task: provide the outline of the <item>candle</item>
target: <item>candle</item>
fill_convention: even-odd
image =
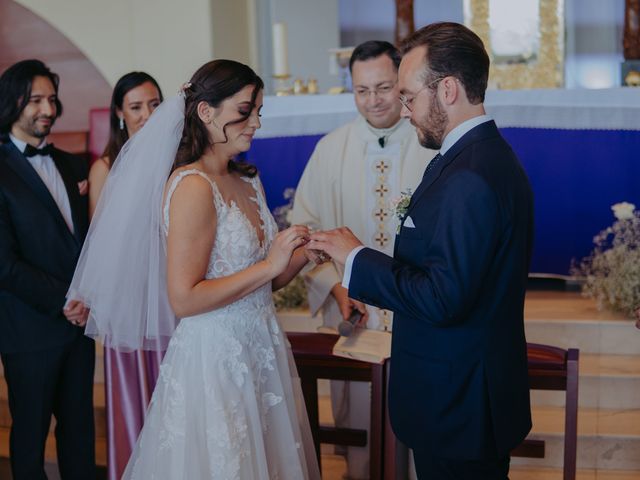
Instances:
[[[274,76],[284,76],[289,75],[287,45],[287,28],[285,23],[274,23],[272,28],[273,42],[273,72]]]

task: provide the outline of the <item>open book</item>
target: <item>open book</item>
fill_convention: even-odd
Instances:
[[[349,337],[345,337],[341,336],[333,348],[333,355],[373,363],[383,363],[385,359],[389,358],[391,353],[391,333],[382,331],[360,328],[356,328]]]

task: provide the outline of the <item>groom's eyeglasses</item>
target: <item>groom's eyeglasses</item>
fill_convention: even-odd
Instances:
[[[415,95],[411,97],[407,97],[407,96],[403,94],[399,96],[399,101],[409,112],[413,112],[413,103],[420,93],[424,90],[441,81],[444,77],[440,77],[435,79],[429,83],[418,90]]]

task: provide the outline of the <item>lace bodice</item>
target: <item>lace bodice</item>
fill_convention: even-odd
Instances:
[[[163,362],[142,432],[123,478],[129,480],[191,478],[237,480],[315,480],[320,478],[299,384],[290,380],[295,367],[276,317],[271,295],[271,286],[269,282],[231,304],[181,320],[173,335]],[[167,192],[163,213],[164,234],[170,230],[169,205],[179,183],[186,175],[200,175],[210,183],[217,216],[216,234],[206,275],[208,279],[230,275],[246,268],[265,257],[278,228],[269,211],[258,178],[246,179],[253,187],[255,203],[258,215],[248,217],[235,203],[224,200],[216,183],[198,169],[181,171],[172,181]],[[261,219],[257,229],[249,218]]]
[[[277,232],[277,226],[267,206],[259,179],[253,178],[241,177],[253,186],[256,195],[250,199],[257,204],[264,240],[260,242],[258,232],[245,213],[233,202],[227,203],[223,198],[215,182],[210,179],[204,172],[196,169],[189,169],[181,172],[174,178],[167,192],[163,213],[165,235],[168,234],[170,221],[169,216],[169,209],[171,198],[181,180],[188,175],[198,175],[204,178],[210,183],[213,195],[212,199],[217,213],[217,223],[216,236],[205,277],[209,279],[223,277],[240,271],[265,258],[273,238]]]

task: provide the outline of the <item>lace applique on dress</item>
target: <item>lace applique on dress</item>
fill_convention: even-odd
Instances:
[[[265,284],[239,300],[218,309],[181,320],[170,342],[142,433],[123,478],[144,479],[198,478],[276,480],[320,479],[307,418],[299,418],[297,411],[305,411],[298,383],[292,383],[289,365],[293,363],[275,316],[270,284]],[[210,183],[217,217],[216,234],[205,277],[211,279],[232,275],[264,259],[278,228],[269,211],[258,178],[246,179],[253,187],[264,239],[261,243],[257,232],[245,214],[235,203],[226,204],[215,183],[201,171],[192,169],[179,172],[168,188],[163,212],[165,235],[170,229],[169,203],[180,181],[188,175],[200,175]]]

